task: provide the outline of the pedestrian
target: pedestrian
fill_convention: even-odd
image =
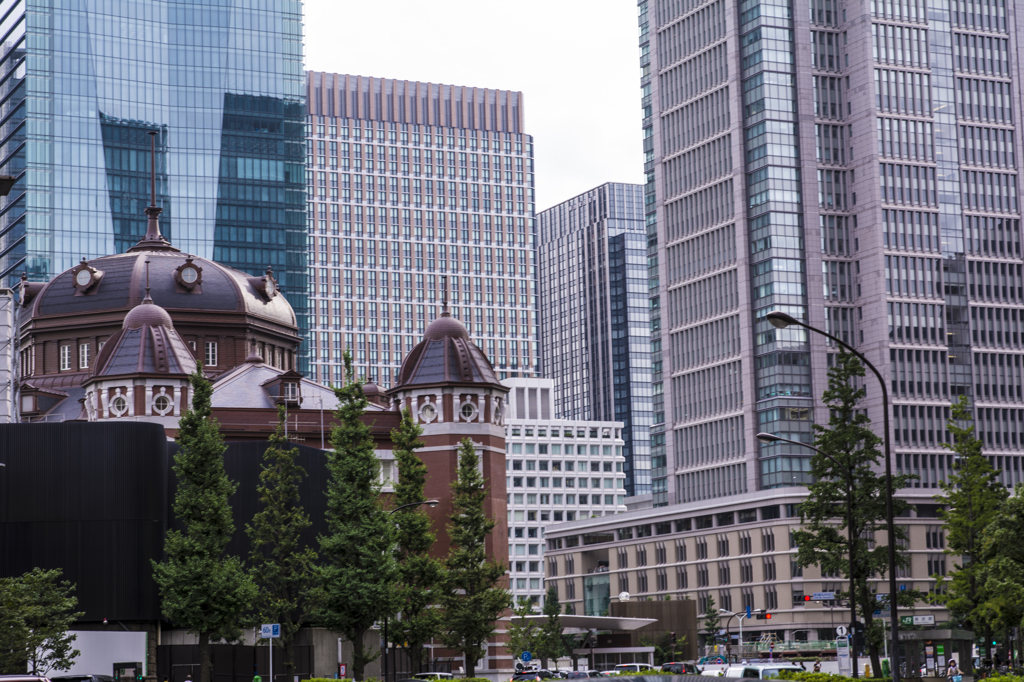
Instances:
[[[962,677],[956,662],[955,659],[950,659],[946,672],[946,677],[949,682],[962,682]]]
[[[820,673],[821,671],[821,661],[820,657],[815,660],[813,667],[813,671],[816,673]]]

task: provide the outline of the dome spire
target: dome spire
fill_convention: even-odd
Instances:
[[[151,203],[145,210],[148,220],[146,233],[139,242],[128,250],[129,252],[146,250],[151,251],[180,251],[172,245],[161,233],[159,223],[159,216],[162,212],[161,208],[156,205],[156,141],[157,131],[150,131],[151,141]]]
[[[442,308],[441,317],[450,317],[450,313],[448,309],[448,289],[447,278],[446,274],[441,276],[442,290]]]

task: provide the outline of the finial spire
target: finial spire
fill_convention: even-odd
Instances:
[[[145,297],[142,303],[148,303],[152,305],[153,301],[150,295],[150,260],[146,259],[145,263],[146,269],[146,278]]]
[[[151,141],[151,203],[145,210],[148,220],[146,233],[135,246],[131,247],[128,251],[147,250],[180,251],[174,247],[160,232],[159,219],[162,209],[156,205],[156,141],[157,131],[150,131]]]
[[[450,313],[448,307],[448,289],[447,278],[446,274],[441,276],[442,290],[442,308],[441,317],[450,317]]]

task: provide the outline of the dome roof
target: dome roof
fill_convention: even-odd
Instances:
[[[409,353],[403,362],[396,384],[392,391],[415,385],[431,385],[448,383],[463,384],[492,384],[501,386],[491,364],[484,353],[470,338],[465,326],[445,311],[441,317],[431,323],[425,331],[423,340]]]
[[[259,287],[261,279],[210,260],[173,251],[138,250],[89,260],[86,265],[95,271],[98,281],[83,292],[75,284],[75,273],[77,266],[58,275],[29,300],[30,318],[66,317],[70,315],[132,310],[141,303],[146,280],[146,260],[150,261],[149,278],[153,303],[171,315],[179,311],[210,312],[242,312],[297,331],[296,315],[287,300],[275,291],[271,296]],[[199,273],[196,281],[183,283],[182,270],[191,263]]]
[[[170,316],[165,309],[154,304],[152,300],[148,298],[127,313],[122,325],[123,329],[135,329],[145,326],[149,326],[153,327],[160,326],[171,328],[173,324]]]

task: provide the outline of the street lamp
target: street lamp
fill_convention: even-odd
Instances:
[[[728,611],[728,610],[720,608],[719,610],[719,614],[737,618],[739,623],[739,640],[740,652],[742,656],[743,636],[743,621],[746,616],[746,612],[737,613]],[[750,613],[752,614],[761,613],[763,609],[752,609]]]
[[[384,654],[382,658],[382,669],[384,680],[387,680],[388,670],[388,645],[389,641],[388,636],[388,625],[389,619],[386,615],[384,619]],[[433,508],[439,505],[439,501],[435,499],[427,500],[413,502],[401,505],[388,511],[389,516],[400,510],[421,505],[427,505]]]
[[[761,432],[756,435],[757,440],[765,444],[772,444],[778,442],[783,442],[811,449],[830,460],[846,474],[848,491],[847,498],[846,520],[848,533],[849,555],[850,590],[850,614],[851,620],[850,633],[852,638],[856,628],[856,609],[853,597],[855,593],[854,570],[855,565],[853,550],[854,543],[853,528],[853,514],[852,503],[853,477],[851,469],[842,464],[829,454],[812,445],[785,438],[772,434]],[[856,649],[852,645],[850,649],[852,658],[853,678],[858,678]]]
[[[890,594],[889,598],[892,648],[894,661],[891,667],[892,682],[899,682],[900,675],[897,601],[896,564],[896,538],[893,505],[893,480],[890,449],[889,404],[886,381],[876,367],[861,353],[840,339],[780,311],[767,312],[766,318],[773,327],[781,330],[793,324],[829,338],[860,359],[862,363],[870,369],[878,379],[882,394],[886,488],[886,505]]]

